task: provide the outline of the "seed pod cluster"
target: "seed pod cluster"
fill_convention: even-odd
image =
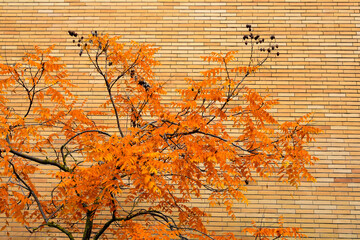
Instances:
[[[94,43],[93,42],[92,40],[87,41],[89,42],[84,41],[84,37],[82,36],[78,38],[78,33],[77,33],[74,31],[68,31],[68,34],[72,37],[76,38],[78,39],[73,39],[73,43],[78,47],[80,47],[79,54],[80,57],[83,53],[84,49],[88,46],[88,43],[90,44]],[[98,32],[95,30],[96,31],[91,31],[91,33],[93,37],[97,37],[98,36]],[[99,49],[102,49],[102,45],[100,41],[99,44]]]
[[[82,36],[80,37],[76,40],[77,39],[73,39],[73,43],[75,43],[77,47],[80,47],[79,54],[79,56],[81,56],[83,52],[82,44],[83,45],[86,47],[87,45],[87,43],[83,44],[84,37]],[[74,31],[68,31],[69,35],[75,38],[79,37],[78,36],[78,34]]]
[[[79,35],[74,31],[68,31],[68,32],[70,36],[76,37]]]
[[[252,31],[253,31],[253,29],[251,25],[247,23],[246,28],[249,30],[250,34],[245,34],[244,33],[243,38],[245,45],[248,45],[250,42],[252,46],[254,44],[259,44],[259,45],[265,42],[265,39],[260,37],[260,35],[254,35]],[[275,37],[276,36],[272,35],[270,37],[270,42],[268,46],[269,47],[261,47],[259,48],[260,52],[265,52],[270,53],[275,50],[279,48],[278,44],[276,44],[274,43]],[[281,55],[280,54],[277,50],[276,55],[277,56]]]

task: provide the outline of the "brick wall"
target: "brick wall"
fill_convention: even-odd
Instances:
[[[211,209],[213,217],[209,223],[212,229],[219,231],[233,231],[238,233],[254,219],[271,227],[279,215],[283,215],[287,226],[300,226],[310,239],[360,239],[360,100],[359,65],[360,41],[360,0],[213,0],[209,1],[175,0],[119,0],[113,1],[77,0],[0,0],[0,54],[9,61],[14,61],[33,45],[45,46],[58,44],[54,52],[67,64],[72,78],[78,86],[79,96],[93,98],[89,103],[95,103],[105,97],[97,86],[95,73],[89,76],[85,59],[80,58],[67,33],[68,30],[74,30],[81,34],[88,34],[92,30],[123,36],[124,41],[131,40],[154,43],[161,48],[157,58],[163,63],[157,70],[159,78],[168,81],[169,99],[174,93],[173,88],[184,87],[184,76],[198,76],[204,65],[198,56],[214,51],[241,50],[242,61],[247,61],[248,50],[243,43],[242,36],[246,31],[245,25],[250,24],[263,36],[275,34],[282,54],[266,64],[248,83],[263,93],[267,88],[272,96],[281,100],[274,113],[282,120],[292,119],[311,111],[315,111],[315,123],[324,130],[316,144],[322,148],[312,150],[320,159],[311,170],[317,179],[317,183],[305,183],[297,189],[271,181],[260,181],[250,186],[247,195],[251,204],[247,206],[240,204],[236,206],[237,220],[231,221],[220,208]],[[12,223],[13,239],[28,239],[30,235],[23,229]],[[49,239],[44,235],[36,234],[31,239]],[[0,233],[0,237],[7,238],[5,233]],[[197,204],[208,207],[199,200]]]

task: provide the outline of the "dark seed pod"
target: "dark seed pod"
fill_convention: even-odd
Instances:
[[[274,34],[273,36],[272,34],[270,37],[271,40],[274,40],[275,38]]]
[[[279,47],[277,43],[276,46],[277,49]]]
[[[111,66],[112,66],[112,62],[109,62],[108,65]]]
[[[133,68],[130,72],[130,76],[132,79],[135,75],[135,70]]]
[[[272,46],[272,50],[276,49],[275,48],[275,46]]]
[[[79,53],[79,56],[81,56],[83,52],[83,49],[81,49]]]
[[[68,32],[70,36],[73,36],[78,35],[73,31],[68,31]]]
[[[74,37],[77,37],[79,35],[76,33],[74,33]]]
[[[269,47],[267,50],[270,54],[271,50]]]
[[[260,36],[259,35],[255,36],[254,40],[255,39],[256,40],[258,40]]]
[[[277,56],[279,56],[279,52],[277,52]]]
[[[245,183],[247,186],[249,183],[249,182],[246,178]]]
[[[249,36],[245,35],[243,36],[243,40],[248,39],[248,37]]]
[[[75,40],[73,40],[73,43],[75,43]]]
[[[80,44],[77,44],[78,47],[80,47]]]
[[[249,44],[247,43],[249,42],[245,41],[245,45]]]
[[[140,85],[144,87],[147,92],[148,90],[151,86],[145,81],[143,80],[141,80],[137,83]]]
[[[246,28],[251,28],[251,26],[252,25],[248,24],[247,23]]]
[[[82,35],[81,39],[85,38],[83,37]]]
[[[249,35],[252,40],[253,38],[253,34],[252,33]]]

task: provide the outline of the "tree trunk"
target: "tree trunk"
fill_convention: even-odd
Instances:
[[[87,211],[86,218],[86,223],[84,231],[82,240],[89,240],[91,236],[93,224],[93,217],[94,211]]]

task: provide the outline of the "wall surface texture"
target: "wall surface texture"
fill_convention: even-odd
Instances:
[[[31,49],[33,44],[43,47],[53,44],[58,45],[53,52],[67,64],[72,79],[77,86],[76,92],[82,97],[89,99],[87,107],[96,106],[105,98],[94,71],[89,72],[87,60],[80,57],[67,32],[73,30],[85,35],[94,30],[112,35],[123,35],[122,41],[132,40],[153,43],[161,49],[157,55],[162,64],[156,70],[159,79],[168,81],[168,100],[173,99],[174,89],[186,86],[183,78],[200,76],[199,72],[206,66],[199,57],[214,51],[240,50],[241,61],[246,62],[249,52],[242,39],[246,24],[252,24],[256,32],[268,38],[273,33],[280,47],[280,56],[271,60],[247,83],[262,93],[269,92],[271,96],[281,101],[273,113],[282,121],[298,117],[310,112],[315,112],[314,123],[323,130],[315,146],[311,151],[321,159],[310,169],[318,181],[314,183],[304,182],[298,189],[272,181],[261,180],[248,187],[249,205],[237,204],[235,210],[238,217],[233,221],[219,208],[211,209],[212,217],[208,224],[212,230],[240,233],[243,228],[251,225],[251,219],[261,222],[266,226],[273,226],[279,216],[283,215],[286,226],[301,227],[309,239],[360,239],[360,68],[359,64],[360,42],[360,0],[175,0],[113,0],[0,0],[0,55],[10,61],[19,60],[25,50]],[[23,228],[12,222],[10,230],[15,239],[54,239],[40,234],[31,235]],[[193,203],[211,208],[200,200]],[[0,233],[0,239],[7,239],[5,233]],[[3,216],[0,220],[0,228],[5,220]],[[21,96],[17,102],[21,106]]]

